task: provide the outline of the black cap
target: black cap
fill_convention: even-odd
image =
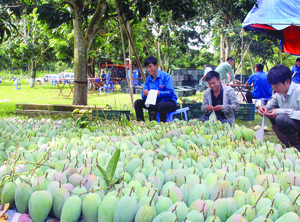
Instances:
[[[300,58],[298,58],[297,57],[296,62],[300,62]]]

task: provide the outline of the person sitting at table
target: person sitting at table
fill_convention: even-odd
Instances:
[[[287,66],[283,65],[275,65],[268,73],[267,80],[272,86],[276,93],[266,106],[259,107],[258,112],[260,116],[264,115],[269,118],[272,124],[272,128],[274,132],[280,141],[288,147],[293,146],[300,151],[300,89],[300,85],[292,81],[292,72]]]
[[[174,90],[173,81],[171,75],[158,69],[157,64],[157,59],[152,56],[145,58],[144,64],[149,74],[145,82],[142,94],[142,99],[139,99],[134,102],[134,107],[136,114],[137,121],[144,121],[143,109],[145,109],[159,113],[159,117],[162,122],[166,122],[167,118],[167,113],[172,112],[177,110],[177,97]],[[157,99],[155,105],[149,105],[149,108],[145,106],[146,99],[150,90],[157,90]]]
[[[104,71],[102,71],[101,79],[104,83],[106,79],[106,75]]]
[[[216,115],[217,119],[223,123],[228,122],[231,126],[235,121],[234,112],[239,109],[239,105],[237,97],[233,88],[221,84],[220,76],[218,72],[214,71],[209,71],[206,76],[206,80],[208,83],[208,89],[206,89],[203,95],[202,111],[204,115],[198,119],[202,120],[200,121],[205,121],[209,119],[210,114],[214,111]]]
[[[291,72],[292,70],[292,81],[298,84],[300,84],[300,58],[297,58],[296,61],[296,65],[293,66]]]
[[[253,82],[254,90],[251,92],[247,92],[246,95],[247,101],[248,103],[252,103],[252,99],[255,98],[271,98],[272,96],[272,87],[270,83],[268,83],[267,78],[268,74],[267,73],[263,71],[264,67],[264,65],[260,63],[257,63],[255,67],[255,73],[251,75],[245,85],[246,87],[251,85]]]

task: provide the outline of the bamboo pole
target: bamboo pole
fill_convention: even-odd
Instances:
[[[125,15],[121,14],[121,18],[123,22],[126,32],[127,35],[133,50],[135,55],[136,59],[138,65],[144,81],[146,80],[146,77],[143,71],[140,61],[135,48],[133,42],[133,41],[130,34],[128,29],[127,28],[124,16]]]
[[[142,37],[146,47],[148,54],[148,56],[150,56],[150,52],[148,46],[144,37]]]
[[[130,84],[130,78],[127,78],[128,75],[127,68],[126,55],[125,50],[124,39],[122,29],[121,17],[118,9],[119,21],[119,23],[121,36],[123,52],[124,61],[125,69],[125,74],[127,82],[129,89],[131,102],[131,106],[132,108],[134,107],[133,102],[133,95],[132,84]]]
[[[130,93],[131,99],[132,109],[133,107],[133,78],[132,74],[133,76],[132,63],[132,50],[131,50],[132,48],[130,42],[129,45],[129,69],[130,73],[129,78],[129,83]],[[131,35],[130,30],[130,24],[128,20],[127,24],[127,28],[129,32],[130,36]]]
[[[245,57],[247,53],[247,49],[244,53],[244,56],[243,54],[242,59],[240,63],[237,68],[235,73],[237,74],[239,70],[241,67],[242,62]]]

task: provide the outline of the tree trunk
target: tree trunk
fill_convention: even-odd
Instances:
[[[221,32],[220,35],[220,60],[221,64],[223,61],[224,63],[226,59],[225,56],[226,56],[225,53],[225,33],[224,29],[225,30],[227,26],[227,21],[225,18],[222,24],[222,29],[219,31]]]
[[[96,59],[94,56],[93,58],[89,58],[88,65],[89,63],[88,68],[88,76],[94,78],[95,76],[95,59]]]
[[[160,47],[160,43],[161,42],[157,41],[157,45],[158,55],[158,69],[163,70],[162,63],[161,54]]]
[[[223,63],[225,60],[225,54],[224,45],[225,39],[224,41],[225,35],[225,33],[221,31],[220,38],[220,63]]]
[[[225,35],[225,55],[224,62],[230,55],[230,53],[231,45],[228,37]]]
[[[73,21],[74,31],[74,80],[75,78],[74,84],[74,88],[73,105],[87,105],[87,76],[86,78],[87,72],[87,59],[86,55],[87,53],[85,48],[84,39],[85,34],[83,28],[82,11],[82,7],[79,6],[73,9],[74,15]]]
[[[31,74],[30,83],[29,87],[32,88],[34,87],[36,75],[36,60],[32,60],[31,69]]]

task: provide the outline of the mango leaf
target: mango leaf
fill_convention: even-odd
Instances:
[[[107,184],[110,184],[110,182],[107,176],[106,172],[101,166],[97,164],[96,167],[97,165],[97,167],[100,171],[104,177],[105,181],[106,179]]]
[[[113,156],[111,158],[108,164],[106,171],[108,177],[111,182],[114,176],[117,165],[119,159],[120,153],[120,149],[117,149]]]

